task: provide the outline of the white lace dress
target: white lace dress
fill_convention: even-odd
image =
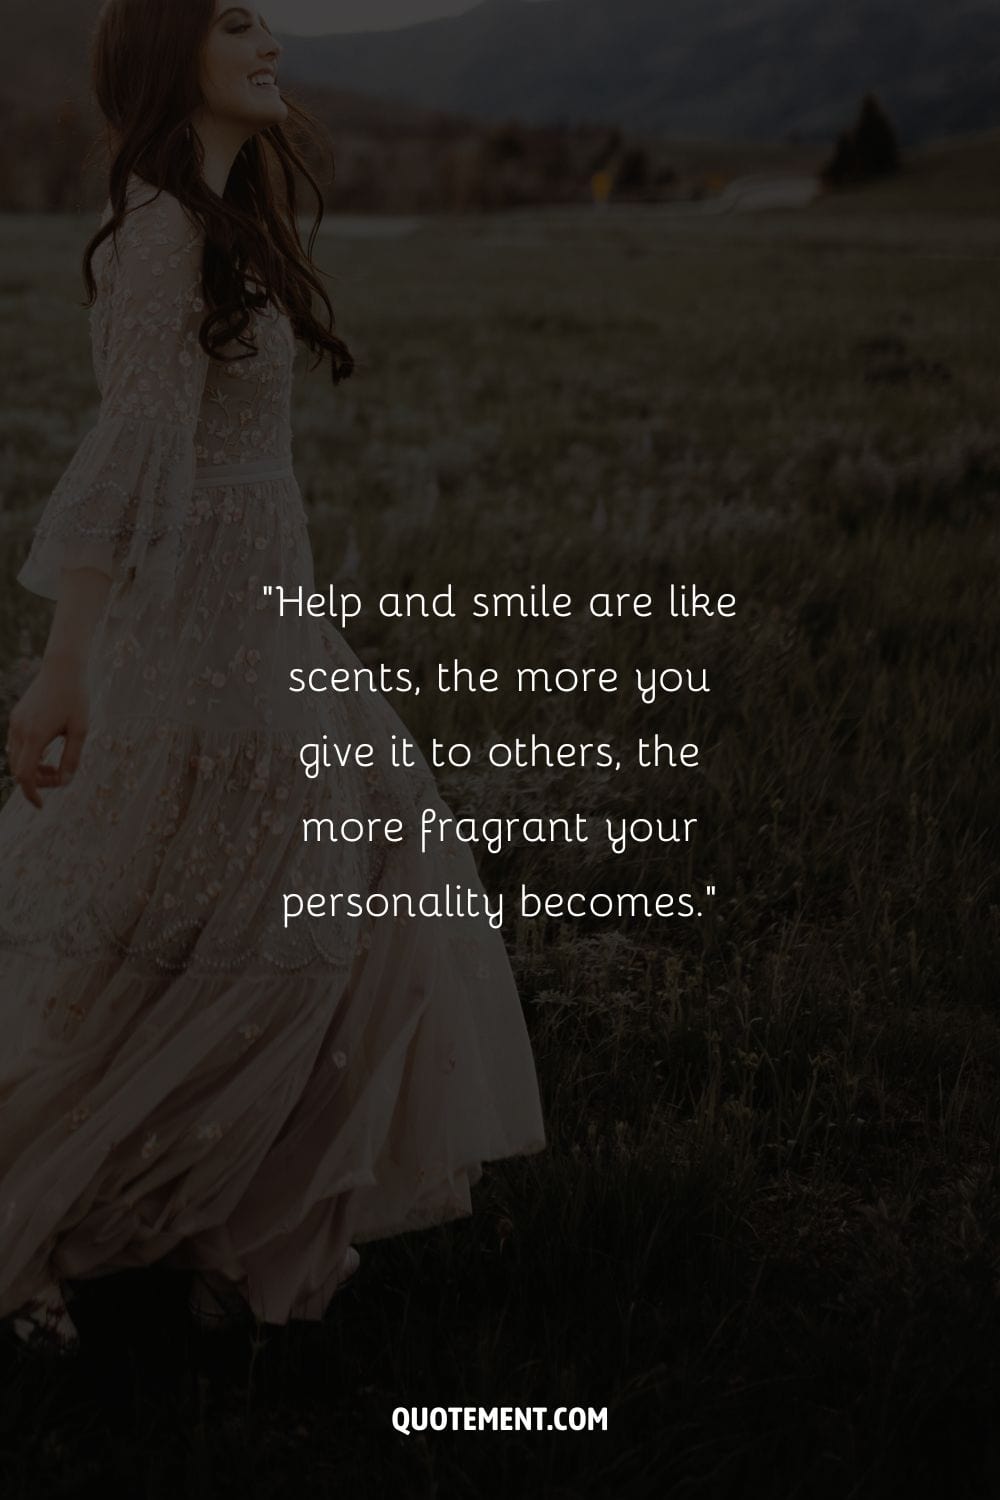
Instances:
[[[316,588],[305,511],[291,465],[290,399],[295,342],[288,318],[272,306],[254,317],[260,357],[226,366],[199,347],[201,233],[176,200],[132,178],[126,227],[96,255],[99,292],[91,326],[101,410],[43,511],[18,580],[29,590],[58,599],[61,564],[98,566],[113,578],[109,604],[92,649],[90,729],[74,781],[44,793],[41,813],[15,789],[0,811],[0,1317],[52,1282],[156,1263],[215,1271],[233,1279],[261,1320],[320,1319],[335,1290],[347,1245],[465,1216],[484,1161],[542,1150],[545,1140],[534,1062],[502,938],[481,918],[308,916],[284,926],[283,893],[442,891],[449,883],[482,890],[467,846],[421,856],[415,842],[321,843],[303,838],[304,817],[399,816],[410,829],[422,805],[445,810],[423,761],[410,772],[387,770],[389,737],[404,730],[386,698],[374,693],[290,693],[290,667],[360,665],[329,620],[280,618],[260,585]],[[375,745],[381,765],[305,776],[298,748],[321,739]]]

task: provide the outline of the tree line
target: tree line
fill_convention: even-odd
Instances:
[[[363,117],[357,110],[338,113],[335,103],[308,101],[329,134],[335,178],[326,188],[329,205],[339,210],[368,213],[387,212],[479,211],[534,204],[586,202],[595,197],[595,181],[603,176],[609,196],[618,201],[665,202],[703,197],[731,175],[723,167],[711,172],[678,162],[682,151],[668,142],[636,138],[615,127],[598,124],[527,126],[514,120],[495,125],[437,114],[379,121],[375,104]],[[98,212],[104,201],[105,181],[101,123],[93,106],[68,99],[53,110],[50,102],[28,107],[0,99],[0,210],[10,212]],[[879,101],[871,93],[864,98],[854,127],[840,134],[830,157],[818,171],[829,188],[847,188],[900,169],[901,159],[895,132]],[[725,160],[727,146],[719,143],[719,160]]]

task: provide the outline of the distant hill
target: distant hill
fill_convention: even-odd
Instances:
[[[1000,123],[1000,91],[990,76],[993,54],[983,43],[991,0],[914,0],[905,12],[894,0],[849,0],[845,10],[812,0],[487,0],[461,16],[390,32],[285,39],[282,78],[328,127],[337,163],[331,206],[368,213],[502,208],[531,202],[587,202],[598,165],[612,170],[615,196],[657,201],[701,196],[743,172],[814,173],[840,131],[852,123],[863,90],[878,91],[916,167],[915,143],[934,137],[959,137]],[[0,82],[0,210],[73,209],[101,204],[105,187],[98,149],[102,125],[88,94],[87,45],[100,0],[45,0],[45,5],[11,5],[6,27],[11,63]],[[955,194],[974,212],[996,157],[996,139],[985,136],[975,171]],[[940,170],[921,180],[932,197],[943,174],[966,160],[961,152],[940,157]]]
[[[807,140],[829,140],[852,119],[862,93],[873,89],[881,98],[905,144],[1000,125],[1000,96],[995,59],[996,0],[839,0],[573,0],[486,0],[468,13],[396,31],[286,39],[285,75],[497,120],[512,117],[535,123],[580,119],[613,121],[630,130],[665,136],[776,141],[794,133]]]
[[[86,50],[88,38],[99,7],[95,0],[45,0],[44,6],[19,1],[4,6],[3,29],[6,65],[0,84],[0,104],[6,105],[48,102],[53,105],[66,98],[84,96],[87,88]]]
[[[996,0],[723,0],[486,0],[462,15],[391,31],[283,38],[285,78],[493,121],[514,118],[533,123],[589,121],[620,124],[625,130],[664,137],[762,141],[797,135],[804,140],[829,142],[853,117],[861,95],[870,88],[879,94],[905,144],[1000,126],[1000,85],[996,64]],[[44,4],[10,3],[3,20],[8,65],[0,83],[0,108],[86,96],[86,43],[99,0],[44,0]]]

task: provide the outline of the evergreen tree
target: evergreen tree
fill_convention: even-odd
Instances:
[[[860,183],[897,172],[901,167],[901,156],[896,134],[885,112],[874,94],[868,92],[863,98],[857,119],[852,129],[839,134],[832,156],[821,169],[820,176],[827,185],[837,187]]]
[[[886,114],[873,94],[867,93],[863,99],[858,119],[854,128],[855,144],[859,167],[863,174],[869,177],[890,175],[900,169],[900,150],[894,130]]]

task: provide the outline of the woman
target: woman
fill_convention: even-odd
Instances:
[[[101,13],[94,53],[95,86],[113,144],[107,219],[85,255],[101,411],[40,517],[19,582],[58,603],[40,673],[11,716],[7,752],[17,786],[0,813],[0,987],[6,1012],[0,1078],[0,1312],[26,1340],[71,1350],[77,1336],[66,1303],[72,1280],[156,1262],[201,1273],[192,1310],[207,1319],[213,1292],[226,1312],[242,1301],[260,1321],[317,1320],[358,1259],[350,1244],[467,1215],[483,1161],[541,1150],[545,1143],[533,1058],[501,938],[479,919],[364,915],[287,921],[284,893],[355,892],[420,893],[456,881],[483,891],[464,845],[421,857],[413,839],[323,843],[304,837],[304,819],[396,818],[409,836],[423,806],[443,809],[425,763],[393,769],[389,746],[403,725],[377,692],[290,692],[292,668],[356,669],[359,661],[326,619],[279,615],[263,586],[315,589],[304,507],[291,469],[290,390],[296,338],[330,360],[335,384],[352,370],[315,269],[297,237],[293,167],[316,186],[282,125],[292,111],[274,81],[281,49],[259,13],[216,0],[109,0]],[[326,743],[374,746],[374,761],[308,777],[300,750]],[[326,324],[313,316],[313,291],[326,306]]]

